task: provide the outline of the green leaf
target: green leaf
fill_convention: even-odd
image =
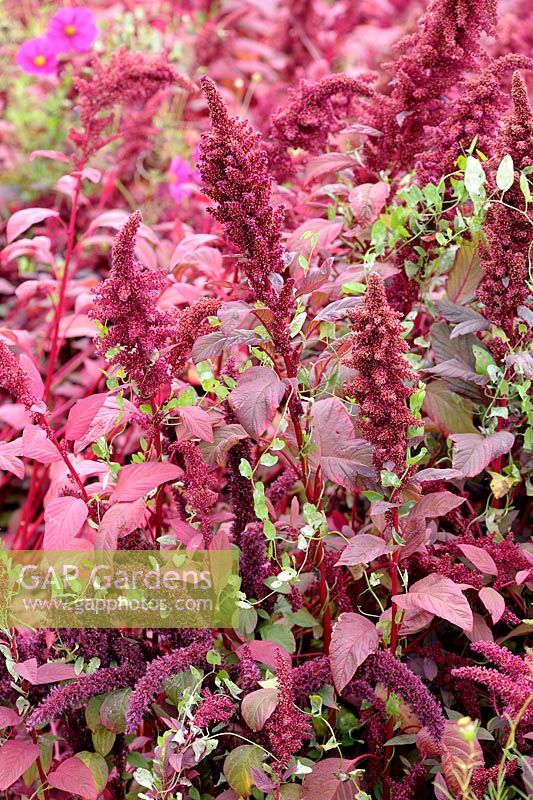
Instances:
[[[215,650],[209,650],[206,655],[206,660],[208,664],[213,665],[217,665],[221,663],[221,656],[219,652]]]
[[[261,636],[263,640],[272,641],[282,646],[291,654],[295,652],[295,640],[293,635],[289,628],[284,624],[278,623],[262,625],[261,632]]]
[[[475,358],[475,369],[477,374],[484,375],[488,375],[488,367],[495,364],[494,360],[488,350],[477,345],[473,345],[472,348]]]
[[[153,787],[155,780],[151,773],[147,769],[139,768],[134,771],[133,777],[139,785],[145,788],[151,789]]]
[[[100,717],[100,709],[105,697],[102,695],[91,697],[85,709],[85,716],[87,725],[91,731],[96,731],[101,724]]]
[[[276,529],[272,521],[268,519],[264,521],[263,527],[263,531],[266,539],[270,541],[275,540],[276,536]]]
[[[224,761],[223,771],[227,781],[231,788],[240,796],[247,797],[251,795],[255,782],[252,776],[251,769],[260,769],[262,761],[264,757],[263,751],[258,747],[254,745],[241,745],[230,752]]]
[[[252,478],[253,472],[250,462],[246,458],[242,458],[239,464],[239,471],[241,476],[249,480]]]
[[[397,488],[401,485],[401,481],[399,477],[394,473],[387,470],[381,470],[380,476],[383,487],[392,487]]]
[[[496,183],[499,189],[504,192],[510,189],[514,182],[514,165],[513,160],[510,154],[506,154],[502,159],[498,167],[496,177]]]
[[[92,734],[92,741],[96,752],[105,757],[111,750],[114,744],[117,735],[102,726],[98,726],[96,730]]]
[[[532,198],[531,194],[530,187],[528,180],[525,174],[521,172],[520,176],[519,181],[520,188],[525,198],[526,202],[530,202]]]
[[[143,757],[141,753],[135,751],[128,754],[126,758],[127,763],[136,768],[140,768],[145,769],[149,766],[149,761]]]
[[[100,721],[103,726],[114,733],[123,733],[125,729],[125,717],[131,689],[127,688],[114,691],[106,696],[100,709]]]
[[[466,189],[471,197],[477,197],[481,194],[486,178],[483,168],[479,160],[472,156],[468,156],[466,162],[465,174],[464,181]]]
[[[76,757],[84,763],[90,771],[94,781],[96,789],[99,794],[104,790],[107,784],[108,776],[108,768],[105,760],[100,754],[87,751],[84,751],[76,753]]]
[[[250,693],[243,698],[241,709],[243,719],[251,730],[258,732],[262,730],[266,722],[271,716],[278,704],[278,694],[276,688],[270,687],[256,690]]]
[[[260,482],[255,484],[253,491],[254,505],[254,511],[258,519],[264,521],[269,519],[268,511],[265,500],[265,492],[264,485]]]
[[[265,452],[261,457],[259,463],[264,466],[270,467],[275,465],[278,461],[278,457],[267,452]]]

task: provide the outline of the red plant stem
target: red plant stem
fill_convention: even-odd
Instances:
[[[293,426],[299,452],[299,456],[305,492],[308,501],[317,505],[322,489],[322,483],[317,469],[314,486],[310,487],[307,458],[303,452],[304,438],[300,420],[289,399],[289,412]],[[332,628],[331,619],[331,612],[328,601],[328,589],[326,577],[326,568],[324,558],[324,545],[320,539],[316,544],[315,557],[315,563],[319,570],[319,594],[323,613],[324,651],[328,655],[331,639]],[[287,374],[288,378],[297,378],[296,372],[289,356],[284,357]]]
[[[34,464],[31,476],[29,489],[20,523],[14,538],[13,544],[20,542],[23,544],[26,532],[33,514],[33,507],[35,496],[37,492],[38,484],[37,476],[39,471],[36,465]]]
[[[46,788],[47,781],[45,772],[42,765],[41,758],[40,754],[39,754],[36,761],[37,768],[40,780],[42,785],[41,786],[44,800],[49,800],[49,793],[48,788]],[[37,745],[37,735],[35,731],[31,732],[32,739],[35,745]]]
[[[64,451],[57,439],[55,434],[50,427],[43,415],[40,415],[39,424],[46,433],[51,442],[53,443],[65,464],[70,474],[80,490],[83,499],[88,506],[90,515],[94,520],[94,510],[90,505],[90,499],[84,486],[78,474],[74,468],[68,456]]]
[[[153,433],[154,444],[158,461],[162,461],[162,447],[160,426],[159,413],[153,397],[150,401],[152,410],[154,426],[154,435]],[[161,535],[162,531],[163,497],[164,487],[160,486],[157,491],[156,496],[155,525],[155,535],[156,541]]]
[[[391,800],[390,770],[393,748],[386,746],[384,750],[385,767],[383,777],[383,800]],[[399,545],[395,550],[390,559],[389,566],[391,581],[391,596],[394,597],[399,593],[398,567],[400,551]],[[398,607],[393,599],[391,602],[391,619],[390,652],[395,657],[398,639],[399,627],[396,619]],[[394,719],[391,714],[387,722],[386,739],[387,741],[392,738],[394,731]],[[394,530],[398,533],[400,532],[399,523],[399,512],[398,508],[393,508],[393,524]],[[395,503],[399,499],[395,493],[393,500]]]
[[[58,304],[55,311],[51,345],[47,372],[44,390],[44,403],[48,402],[56,361],[59,353],[60,345],[59,331],[65,304],[66,290],[68,282],[70,264],[74,247],[76,222],[82,179],[80,170],[77,176],[73,197],[67,236],[67,243],[64,267],[60,285]]]

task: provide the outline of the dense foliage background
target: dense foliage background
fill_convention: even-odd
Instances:
[[[239,549],[241,612],[232,630],[2,630],[0,649],[0,795],[7,798],[149,798],[318,800],[442,798],[508,800],[533,794],[532,655],[527,649],[533,569],[531,517],[533,430],[531,328],[533,117],[528,97],[533,65],[533,6],[523,0],[365,0],[96,1],[86,8],[6,0],[1,4],[0,243],[0,475],[2,543],[10,549]]]

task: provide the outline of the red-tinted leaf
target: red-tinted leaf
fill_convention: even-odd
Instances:
[[[237,385],[228,398],[228,402],[238,421],[249,435],[257,439],[262,435],[273,420],[278,407],[285,393],[285,384],[281,381],[273,370],[265,366],[254,366],[242,373],[238,378]]]
[[[61,151],[53,150],[42,150],[35,150],[30,154],[29,159],[31,161],[38,157],[42,157],[50,159],[55,161],[59,161],[65,163],[69,163],[69,159],[67,155]]]
[[[472,403],[449,389],[443,380],[434,380],[426,385],[426,392],[423,403],[424,410],[432,421],[436,423],[445,435],[452,433],[475,433],[476,429],[473,423],[474,407]]]
[[[213,443],[200,442],[199,446],[205,461],[210,464],[216,464],[220,466],[224,466],[226,462],[227,453],[233,446],[243,439],[249,438],[242,425],[236,424],[219,426],[213,430],[214,439]]]
[[[65,438],[74,441],[80,438],[89,428],[94,421],[96,415],[104,404],[108,396],[108,393],[98,393],[77,401],[70,411],[68,417],[65,432]]]
[[[391,551],[384,540],[377,536],[366,534],[359,534],[351,539],[349,543],[342,553],[342,554],[336,565],[356,566],[365,563],[367,564],[386,553]]]
[[[23,662],[17,663],[14,667],[19,677],[33,685],[37,684],[37,679],[38,663],[36,658],[30,658]]]
[[[226,340],[226,336],[220,331],[213,331],[213,332],[200,337],[194,343],[191,353],[191,358],[193,363],[197,364],[202,361],[218,356],[223,352]]]
[[[56,447],[47,437],[45,431],[36,425],[30,425],[25,428],[22,435],[22,445],[23,455],[44,464],[51,464],[62,459]]]
[[[481,266],[477,245],[471,242],[466,242],[459,247],[456,253],[454,264],[448,276],[446,284],[446,291],[449,299],[454,303],[464,303],[469,302],[474,298],[475,292],[483,276],[483,270]]]
[[[346,315],[346,311],[362,304],[362,299],[359,297],[351,296],[334,301],[326,306],[315,316],[315,320],[320,321],[337,321],[344,318]]]
[[[292,660],[290,655],[285,648],[275,642],[267,640],[255,640],[246,642],[246,645],[249,649],[253,659],[262,663],[275,670],[276,668],[276,654],[279,649],[282,657],[286,660],[287,664],[292,665]],[[236,650],[237,655],[241,658],[244,645],[240,645]]]
[[[326,153],[312,158],[306,163],[305,183],[309,183],[316,178],[333,171],[340,171],[350,166],[357,164],[356,159],[352,156],[341,153]]]
[[[191,435],[209,443],[214,441],[212,425],[208,413],[203,409],[197,406],[187,406],[179,409],[180,418],[184,426]]]
[[[134,405],[125,399],[120,409],[117,405],[117,399],[116,395],[109,395],[94,415],[92,420],[88,420],[88,425],[85,431],[80,434],[78,429],[73,453],[78,454],[87,446],[103,436],[107,435],[118,423],[119,418],[121,424],[126,423],[135,411]],[[82,411],[82,417],[86,420],[86,416]]]
[[[306,774],[302,786],[302,800],[353,800],[359,788],[358,784],[352,780],[347,779],[347,774],[351,768],[351,762],[340,758],[325,758],[314,764],[311,772]]]
[[[472,545],[463,544],[459,544],[458,547],[463,553],[474,565],[478,570],[486,574],[493,575],[498,575],[498,568],[492,556],[480,547]]]
[[[51,252],[51,240],[45,236],[36,236],[31,239],[24,238],[13,243],[5,247],[1,252],[1,257],[2,263],[7,263],[10,261],[25,255],[29,256],[42,263],[53,264],[53,256]]]
[[[471,642],[484,641],[494,641],[494,637],[490,628],[487,624],[483,616],[477,612],[473,612],[473,624],[470,630],[465,631],[466,635]]]
[[[0,730],[11,726],[15,726],[20,723],[21,719],[19,715],[14,709],[4,706],[0,706]]]
[[[460,359],[456,358],[452,358],[444,361],[426,371],[441,377],[450,379],[457,378],[481,386],[485,385],[488,382],[486,377],[475,372],[475,370]]]
[[[474,333],[485,329],[489,326],[487,320],[480,314],[470,307],[461,306],[446,300],[442,300],[437,303],[438,308],[444,319],[457,324],[451,333],[451,339],[471,333]]]
[[[458,585],[448,578],[434,573],[412,584],[407,594],[395,595],[393,599],[399,607],[406,610],[419,608],[442,618],[464,630],[471,630],[473,622],[472,611],[468,602]]]
[[[11,216],[7,223],[6,233],[7,235],[7,242],[10,243],[26,230],[32,226],[41,222],[50,217],[59,217],[59,213],[53,209],[32,207],[30,208],[22,209]]]
[[[375,222],[385,205],[389,192],[389,187],[385,182],[372,183],[361,184],[350,191],[349,196],[349,201],[354,217],[355,222],[362,227],[367,227]]]
[[[412,609],[404,612],[401,623],[400,628],[401,635],[408,636],[418,633],[429,625],[434,620],[434,615],[421,609]],[[389,606],[380,616],[380,621],[386,621],[390,623],[392,616],[392,610]]]
[[[413,482],[420,483],[442,480],[442,481],[451,480],[458,477],[462,477],[462,473],[458,470],[452,469],[427,468],[422,470],[414,475],[411,479]]]
[[[444,491],[427,494],[423,496],[417,507],[417,512],[423,516],[432,518],[446,515],[447,513],[456,508],[464,502],[465,498],[456,495],[451,492]]]
[[[317,234],[317,243],[315,248],[315,252],[332,244],[340,233],[344,223],[315,218],[317,219],[310,219],[301,224],[289,237],[287,244],[287,251],[294,252],[308,257],[312,247],[312,237],[300,238],[306,233]]]
[[[46,663],[38,667],[37,672],[37,678],[36,683],[39,685],[62,681],[69,679],[77,678],[73,664],[51,663]]]
[[[333,258],[328,258],[322,263],[320,267],[311,269],[298,283],[296,297],[300,297],[311,293],[322,286],[328,279],[331,273]]]
[[[7,790],[36,760],[40,753],[39,749],[29,737],[16,737],[18,738],[6,741],[0,748],[0,790]]]
[[[95,550],[117,550],[118,539],[138,528],[142,528],[146,521],[148,513],[144,499],[141,498],[133,502],[118,502],[111,506],[106,512],[101,520],[95,541]]]
[[[32,359],[27,354],[23,353],[19,356],[20,365],[27,374],[28,378],[28,388],[31,395],[38,400],[42,399],[44,392],[44,385],[39,372]]]
[[[368,618],[356,613],[341,613],[333,631],[329,657],[334,684],[338,692],[342,692],[353,676],[358,668],[366,659],[369,655],[377,650],[379,643],[379,635],[373,622]]]
[[[468,737],[468,742],[461,727],[456,720],[448,720],[445,725],[445,730],[441,742],[441,761],[444,775],[448,789],[452,792],[453,796],[457,797],[461,795],[463,787],[469,784],[470,777],[474,769],[484,765],[482,749],[476,737]]]
[[[49,784],[53,787],[66,792],[77,797],[80,796],[85,799],[90,800],[97,800],[98,794],[95,782],[90,770],[79,757],[72,756],[61,763],[58,768],[47,776]]]
[[[170,463],[150,462],[151,463],[132,464],[125,466],[120,471],[116,487],[111,497],[112,503],[123,502],[132,502],[139,499],[155,488],[164,483],[178,481],[183,475],[183,470],[179,467]]]
[[[129,216],[126,211],[118,210],[110,210],[98,215],[91,223],[87,231],[86,236],[88,236],[100,227],[110,227],[116,230],[122,228]],[[139,236],[144,238],[156,245],[160,242],[157,236],[146,224],[141,223],[139,227]]]
[[[22,455],[22,439],[21,438],[8,442],[0,442],[0,470],[5,470],[14,474],[21,480],[24,476],[24,465],[21,459],[16,456]]]
[[[48,663],[38,666],[35,657],[22,662],[17,663],[14,667],[19,676],[33,685],[41,685],[60,681],[77,677],[73,665],[60,663]]]
[[[246,695],[242,701],[241,708],[242,716],[249,728],[254,731],[258,732],[262,730],[266,722],[271,716],[278,704],[278,696],[276,688],[272,687],[258,689]]]
[[[51,501],[45,509],[45,526],[43,548],[51,550],[69,550],[73,540],[81,530],[88,516],[88,508],[83,500],[70,496],[64,496]]]
[[[503,597],[496,590],[491,587],[483,587],[479,592],[479,598],[491,616],[493,624],[496,624],[502,617],[505,611],[505,602]]]
[[[373,475],[371,448],[365,441],[355,439],[353,424],[350,417],[339,398],[331,397],[316,402],[313,408],[313,442],[317,445],[310,460],[314,471],[320,466],[325,477],[349,490],[353,489],[359,476],[369,477]]]
[[[452,463],[453,467],[461,471],[465,477],[474,477],[481,473],[495,458],[510,451],[514,442],[514,435],[507,431],[500,431],[486,436],[479,434],[452,434],[450,438],[454,441],[454,445]]]

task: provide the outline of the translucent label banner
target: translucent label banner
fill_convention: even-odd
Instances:
[[[238,576],[238,556],[235,550],[210,551],[18,551],[0,549],[0,627],[45,628],[209,628],[238,627],[240,580]]]

